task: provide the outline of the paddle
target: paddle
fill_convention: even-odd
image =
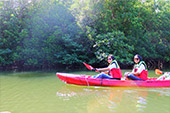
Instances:
[[[89,65],[84,62],[82,63],[90,70],[95,70],[95,68],[94,68],[90,65]]]
[[[155,73],[158,75],[164,74],[164,72],[160,71],[162,70],[156,69],[155,68]]]

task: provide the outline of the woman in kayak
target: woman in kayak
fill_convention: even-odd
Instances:
[[[100,78],[104,79],[102,78],[108,79],[112,79],[121,80],[122,74],[119,66],[113,55],[109,55],[107,58],[107,60],[109,64],[109,66],[105,68],[95,68],[94,70],[97,72],[103,72],[99,74],[92,77],[93,78]]]
[[[141,56],[137,54],[137,55],[134,56],[134,60],[135,64],[133,68],[132,72],[127,72],[125,73],[125,77],[132,80],[141,80],[142,81],[147,80],[148,70],[147,72],[147,67],[144,61],[143,61]]]

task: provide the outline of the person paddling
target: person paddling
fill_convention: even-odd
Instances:
[[[155,73],[158,75],[161,75],[161,76],[156,79],[157,80],[170,80],[170,72],[162,72],[161,70],[157,69],[155,69]],[[160,74],[164,74],[162,75]]]
[[[125,77],[132,80],[141,80],[142,81],[147,80],[148,70],[147,72],[147,67],[144,61],[143,61],[141,56],[137,54],[134,56],[134,60],[135,64],[133,68],[132,72],[127,72],[125,73]]]
[[[109,63],[109,66],[104,68],[96,68],[92,69],[95,70],[97,72],[101,72],[101,73],[92,77],[93,78],[100,78],[104,79],[102,78],[109,79],[121,80],[122,74],[119,66],[113,55],[109,55],[107,58],[107,62]]]

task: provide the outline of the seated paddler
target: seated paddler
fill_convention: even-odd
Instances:
[[[109,65],[107,66],[109,67],[101,68],[95,68],[94,70],[97,72],[102,72],[100,73],[99,74],[92,77],[92,78],[96,78],[109,79],[121,80],[122,74],[120,68],[120,67],[117,62],[114,56],[113,55],[110,55],[107,57],[107,61]]]
[[[156,79],[157,80],[170,80],[170,72],[162,72],[161,70],[157,69],[155,69],[155,73],[158,75],[161,75],[161,76]],[[164,74],[162,75],[160,74]]]
[[[142,81],[147,80],[148,70],[147,72],[147,67],[144,61],[143,61],[141,56],[137,54],[134,56],[134,64],[135,62],[132,72],[127,72],[125,73],[125,77],[132,80],[141,80]]]

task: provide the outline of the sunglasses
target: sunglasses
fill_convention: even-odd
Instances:
[[[139,60],[139,58],[134,58],[134,60]]]
[[[107,60],[112,60],[112,58],[108,58]]]

